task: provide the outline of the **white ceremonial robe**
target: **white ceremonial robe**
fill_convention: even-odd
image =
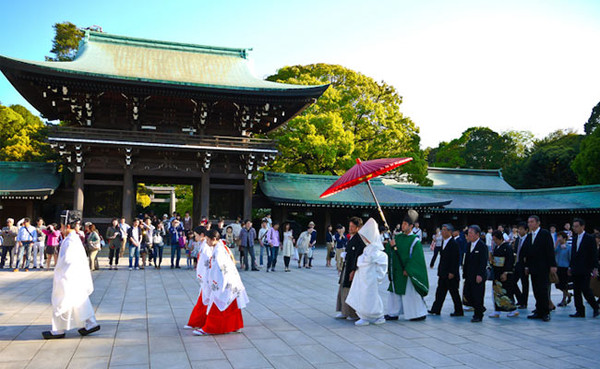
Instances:
[[[357,268],[348,295],[345,302],[354,309],[359,317],[364,320],[374,321],[384,316],[384,308],[383,303],[378,291],[378,287],[384,279],[387,273],[388,259],[380,239],[377,223],[372,218],[360,229],[359,234],[367,244],[362,253],[357,260]]]
[[[52,332],[59,332],[78,327],[90,328],[96,325],[94,310],[89,298],[94,289],[88,260],[79,235],[72,230],[62,242],[54,273],[52,296],[53,315],[52,320]]]
[[[395,316],[404,315],[404,319],[408,320],[422,317],[428,315],[427,307],[422,296],[415,290],[410,278],[408,278],[407,283],[406,290],[404,295],[399,295],[392,292],[388,292],[388,312],[390,316]]]
[[[200,286],[199,293],[199,297],[202,292],[205,280],[206,280],[210,263],[210,259],[214,250],[203,240],[200,246],[200,251],[198,252],[197,261],[196,276],[198,280]]]
[[[225,311],[232,302],[237,301],[237,305],[239,309],[243,309],[249,301],[245,288],[242,282],[235,264],[235,260],[229,248],[220,240],[214,247],[208,270],[208,275],[204,283],[203,290],[203,301],[207,306],[207,315],[214,304],[220,311]],[[209,292],[205,297],[204,292]]]

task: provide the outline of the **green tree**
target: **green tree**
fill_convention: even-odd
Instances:
[[[46,127],[39,117],[34,115],[21,105],[13,105],[9,107],[0,105],[0,160],[5,161],[45,161],[52,160],[54,156],[49,147],[44,141],[47,135]]]
[[[586,135],[588,135],[595,131],[598,126],[600,126],[600,101],[593,109],[590,117],[586,123],[584,125],[584,131]]]
[[[84,32],[81,30],[74,24],[70,22],[55,23],[53,27],[55,30],[55,36],[53,40],[53,46],[50,52],[54,54],[54,57],[46,57],[46,61],[70,61],[74,59],[77,53],[80,42],[84,36]]]
[[[285,67],[267,79],[276,82],[308,85],[331,84],[321,98],[301,115],[289,121],[285,127],[274,131],[269,136],[278,142],[280,155],[271,166],[271,170],[305,173],[333,174],[338,175],[343,173],[355,163],[355,159],[369,160],[378,158],[411,156],[414,160],[399,170],[408,174],[409,180],[429,186],[431,182],[427,177],[427,164],[423,153],[419,146],[420,142],[418,129],[414,123],[400,112],[401,99],[394,87],[338,65],[320,64],[311,65]]]
[[[573,161],[571,167],[576,174],[580,183],[585,185],[600,184],[600,129],[594,129],[593,132],[584,137],[581,143],[579,152]]]

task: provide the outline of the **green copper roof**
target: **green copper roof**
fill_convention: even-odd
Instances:
[[[450,168],[428,167],[428,178],[433,181],[433,187],[437,188],[456,189],[479,190],[503,190],[510,191],[515,189],[511,185],[506,182],[502,176],[501,170],[488,170],[470,169]]]
[[[7,199],[21,199],[25,198],[38,199],[44,199],[53,193],[60,184],[60,176],[57,172],[55,163],[10,162],[0,162],[0,198]]]
[[[252,74],[247,57],[249,49],[224,48],[126,37],[91,31],[87,31],[81,43],[75,60],[66,62],[40,62],[0,57],[0,65],[3,59],[46,70],[72,75],[87,76],[123,80],[224,89],[262,91],[314,91],[320,96],[327,86],[308,86],[277,83],[259,79]]]
[[[279,204],[286,204],[332,206],[351,206],[374,207],[375,204],[366,184],[361,184],[331,196],[324,199],[318,198],[324,191],[340,177],[334,176],[293,174],[285,173],[263,172],[264,178],[260,183],[260,187],[263,193],[272,201]],[[405,192],[383,184],[380,178],[376,178],[371,181],[375,193],[382,207],[419,207],[442,206],[449,203],[449,199],[435,199]]]

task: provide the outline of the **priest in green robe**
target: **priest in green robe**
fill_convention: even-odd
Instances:
[[[413,209],[402,221],[402,233],[396,235],[394,239],[384,247],[389,259],[388,268],[388,275],[390,282],[388,289],[388,299],[386,320],[397,320],[401,314],[405,320],[417,321],[426,319],[427,309],[423,297],[427,295],[429,288],[427,270],[423,249],[420,240],[412,231],[418,214]]]

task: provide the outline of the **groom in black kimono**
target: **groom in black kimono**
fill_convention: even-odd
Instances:
[[[340,286],[338,291],[336,311],[339,311],[335,319],[343,319],[356,320],[359,318],[354,309],[348,305],[347,305],[345,301],[348,295],[357,266],[357,259],[362,254],[366,244],[364,242],[358,233],[363,224],[362,218],[354,217],[349,220],[349,233],[351,237],[346,246],[343,266],[339,281]]]

